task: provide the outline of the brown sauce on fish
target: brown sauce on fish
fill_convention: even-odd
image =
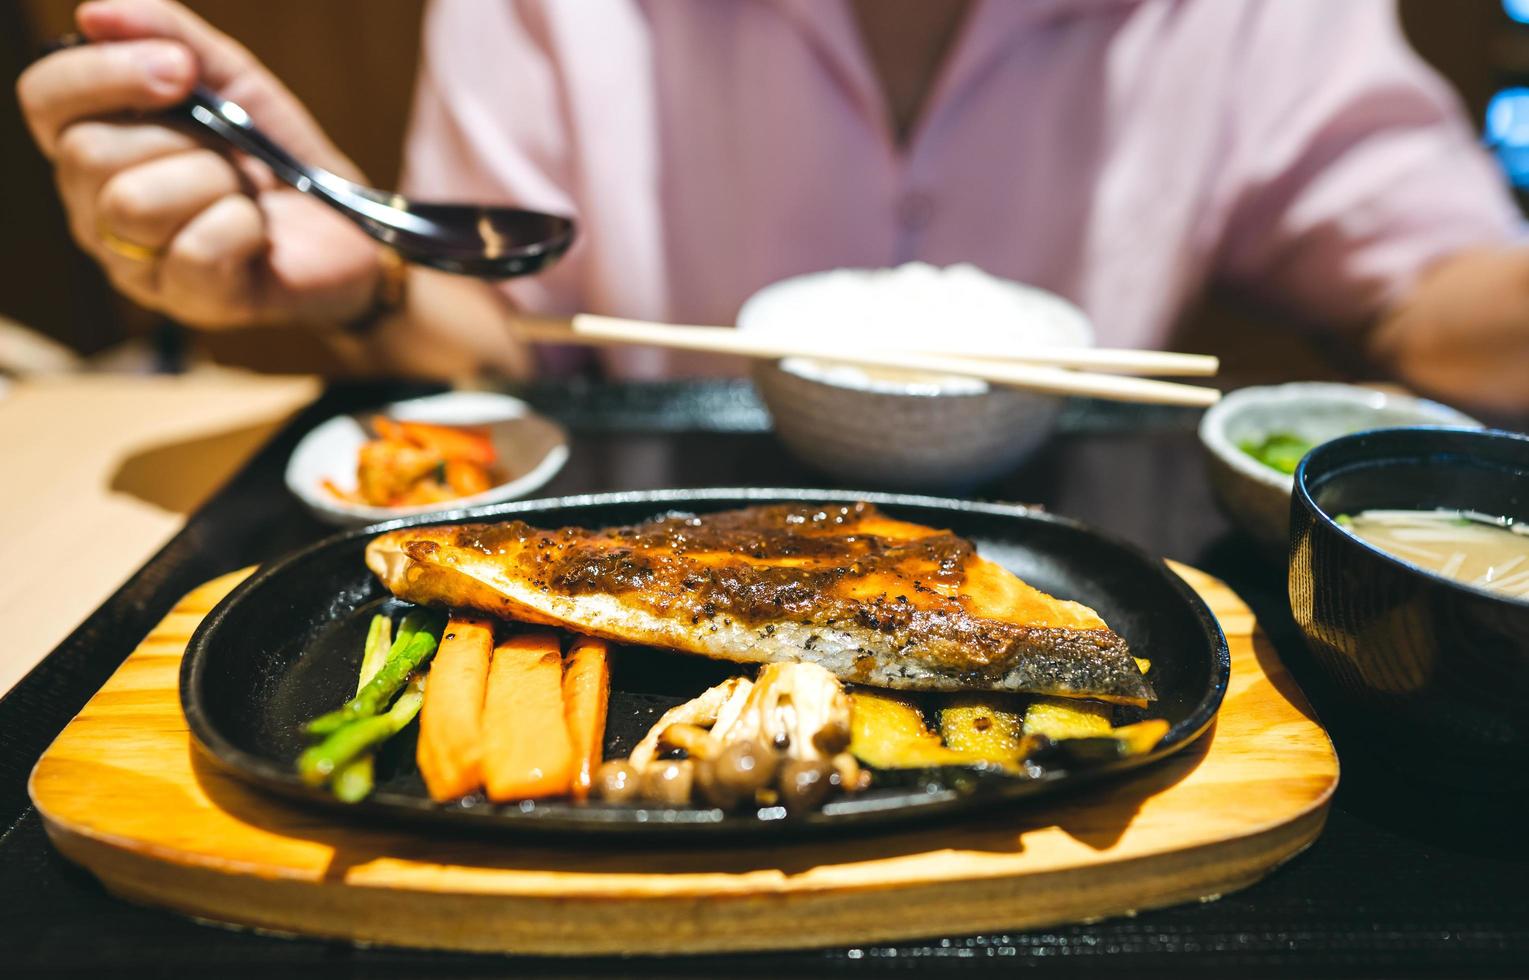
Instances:
[[[969,568],[980,562],[971,543],[952,533],[890,520],[869,504],[829,506],[779,505],[705,516],[672,515],[634,526],[594,531],[577,528],[546,531],[519,522],[460,526],[454,535],[457,546],[517,561],[531,583],[544,592],[573,596],[607,594],[633,600],[662,615],[682,618],[698,626],[721,621],[769,630],[783,621],[878,633],[900,648],[918,648],[922,659],[943,661],[949,671],[977,678],[1009,668],[1017,652],[1042,645],[1054,650],[1052,670],[1067,675],[1069,660],[1118,659],[1126,644],[1101,622],[1029,625],[996,620],[963,592]],[[1057,602],[1037,592],[1033,606]]]
[[[918,604],[956,610],[960,603],[939,593],[959,589],[974,552],[970,543],[948,532],[928,532],[912,540],[888,538],[859,529],[879,513],[863,503],[830,508],[766,507],[708,517],[671,515],[640,525],[595,532],[572,528],[556,532],[540,531],[520,522],[462,527],[457,544],[492,555],[530,549],[540,586],[566,595],[642,593],[657,609],[687,608],[706,619],[723,612],[745,624],[788,618],[818,621],[823,614],[839,611],[846,584],[874,582],[882,594],[873,597],[878,609],[866,617],[865,625],[903,622],[912,614],[912,596],[922,599]]]

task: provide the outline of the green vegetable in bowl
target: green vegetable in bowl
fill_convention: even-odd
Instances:
[[[1302,457],[1313,448],[1313,443],[1299,436],[1284,431],[1268,434],[1262,441],[1248,440],[1237,443],[1241,451],[1269,467],[1287,475],[1293,474]]]

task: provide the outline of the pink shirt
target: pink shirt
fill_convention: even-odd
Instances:
[[[1463,246],[1504,241],[1515,234],[1519,214],[1448,87],[1405,45],[1388,0],[976,0],[906,147],[893,143],[874,72],[844,0],[436,0],[428,13],[424,60],[407,152],[405,191],[423,197],[498,201],[577,215],[581,240],[555,270],[504,287],[522,308],[555,315],[584,311],[690,323],[730,324],[744,298],[784,276],[835,267],[964,262],[1063,294],[1090,313],[1102,345],[1161,346],[1185,303],[1213,278],[1247,285],[1309,319],[1335,325],[1363,322],[1399,296],[1428,263]],[[695,355],[625,348],[600,353],[614,373],[637,377],[701,373],[719,366]]]

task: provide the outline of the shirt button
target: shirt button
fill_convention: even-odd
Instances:
[[[932,197],[929,193],[913,191],[903,194],[897,206],[898,221],[905,230],[918,231],[927,226],[932,218],[935,205]]]

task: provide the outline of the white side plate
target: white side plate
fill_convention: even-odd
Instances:
[[[535,413],[527,404],[511,396],[484,392],[455,392],[398,402],[355,416],[341,415],[322,423],[301,440],[289,461],[284,478],[288,487],[318,519],[341,526],[359,526],[409,515],[448,511],[523,497],[545,485],[565,464],[569,455],[568,436],[561,426]],[[365,417],[378,413],[399,419],[450,425],[486,426],[496,449],[499,467],[508,479],[482,493],[436,504],[407,507],[372,507],[343,501],[324,489],[325,479],[348,491],[356,487],[358,454],[368,435],[362,424]]]

